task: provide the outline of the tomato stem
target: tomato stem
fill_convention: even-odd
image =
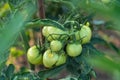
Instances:
[[[38,0],[39,4],[39,17],[42,19],[46,18],[45,17],[45,11],[44,4],[44,0]],[[42,31],[42,27],[40,27],[40,44],[43,45],[44,37],[43,39]]]

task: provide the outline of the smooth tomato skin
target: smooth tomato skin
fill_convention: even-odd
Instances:
[[[81,54],[82,50],[82,48],[81,44],[75,43],[70,43],[72,44],[67,44],[66,49],[67,54],[72,57],[75,57]]]
[[[50,68],[56,63],[59,57],[57,53],[53,52],[50,50],[46,50],[43,56],[43,63],[45,67]]]
[[[59,56],[59,57],[55,65],[58,66],[63,64],[66,63],[67,58],[67,54],[66,56],[65,52],[62,52]]]
[[[80,31],[77,31],[75,34],[76,40],[81,40],[83,45],[84,44],[85,44],[89,42],[92,36],[92,32],[90,28],[87,26],[83,25]]]
[[[61,41],[55,40],[54,40],[50,42],[50,47],[52,51],[60,51],[62,47],[62,45]]]
[[[67,32],[59,29],[55,27],[51,26],[44,26],[42,30],[43,37],[44,35],[46,37],[48,41],[56,40],[59,39],[61,34],[67,34]],[[63,36],[60,38],[64,38],[66,36]]]
[[[32,46],[32,47],[28,49],[27,56],[28,61],[32,64],[33,64],[37,65],[42,64],[42,55],[43,54],[39,53],[39,51],[36,46]]]
[[[49,35],[48,31],[48,27],[43,27],[42,32],[43,36],[47,37]]]

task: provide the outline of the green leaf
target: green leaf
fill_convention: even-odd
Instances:
[[[111,58],[110,58],[103,56],[94,56],[93,60],[92,58],[88,60],[92,63],[93,67],[94,66],[101,69],[106,71],[113,72],[116,70],[120,71],[120,64],[116,61]]]
[[[59,80],[79,80],[74,76],[70,75],[66,77]]]
[[[6,80],[4,76],[0,76],[0,80]]]
[[[81,59],[80,63],[78,60],[77,62],[78,58],[77,56],[77,60],[76,58],[68,57],[67,64],[67,66],[66,67],[68,71],[74,75],[76,75],[76,76],[80,74],[81,73],[81,69],[80,71],[81,68],[80,69],[81,64],[81,62],[84,60]],[[80,56],[79,57],[80,59]]]
[[[90,42],[92,43],[90,44],[107,44],[107,42],[103,39],[99,37],[93,37]]]
[[[120,49],[117,47],[115,47],[117,46],[112,43],[109,43],[108,46],[118,54],[120,55]]]
[[[14,65],[10,64],[7,69],[5,75],[6,73],[6,77],[10,79],[11,79],[14,73],[15,68]]]
[[[64,65],[56,67],[55,67],[51,69],[44,70],[39,72],[38,74],[41,79],[45,79],[52,76],[57,74],[58,72],[62,71],[63,67],[64,69],[66,65],[65,63]]]
[[[91,56],[92,55],[104,55],[104,53],[98,50],[90,43],[87,44],[82,46],[88,49]]]
[[[16,38],[19,34],[19,33],[23,28],[24,30],[24,26],[27,20],[28,21],[30,19],[35,12],[36,10],[36,4],[33,4],[33,3],[29,1],[29,2],[25,4],[19,9],[15,12],[16,13],[11,15],[11,19],[7,22],[4,24],[2,25],[5,27],[1,28],[0,29],[0,44],[1,42],[0,47],[0,66],[2,66],[2,63],[6,61],[8,57],[9,53],[8,52],[9,47],[13,44]]]
[[[65,30],[64,26],[61,24],[53,20],[47,19],[40,19],[30,22],[29,21],[26,25],[27,29],[28,28],[34,27],[33,28],[36,26],[40,26],[38,27],[42,26],[40,27],[45,26],[51,26],[56,27],[60,29]]]

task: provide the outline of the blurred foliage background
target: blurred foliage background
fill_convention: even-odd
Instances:
[[[93,59],[88,59],[93,67],[95,68],[97,76],[98,76],[98,80],[120,80],[120,75],[119,77],[120,71],[120,62],[119,64],[120,58],[120,21],[120,0],[45,0],[45,4],[46,18],[52,19],[61,22],[61,23],[65,21],[65,20],[67,16],[69,20],[69,17],[74,15],[75,18],[79,16],[83,16],[81,18],[81,22],[86,20],[90,22],[92,30],[93,30],[93,37],[91,41],[91,45],[92,44],[97,48],[97,52],[95,49],[92,53],[96,54],[97,55],[92,55]],[[15,56],[13,60],[13,57],[11,61],[6,63],[10,63],[15,60],[15,57],[19,58],[19,62],[24,62],[20,65],[16,64],[19,67],[25,65],[23,64],[29,65],[24,61],[20,58],[21,54],[23,58],[26,49],[23,43],[26,43],[21,36],[21,35],[27,34],[27,37],[30,45],[33,45],[36,39],[35,35],[36,36],[40,35],[36,33],[38,33],[39,29],[37,28],[29,29],[25,30],[25,24],[29,21],[36,18],[38,14],[37,10],[38,6],[36,4],[37,0],[25,0],[27,1],[19,0],[1,0],[0,3],[0,56],[1,54],[0,58],[0,70],[4,65],[5,67],[5,63],[7,60],[9,55],[14,56]],[[12,54],[9,52],[13,50]],[[69,78],[69,77],[70,76],[66,77]],[[22,34],[21,33],[22,30]]]

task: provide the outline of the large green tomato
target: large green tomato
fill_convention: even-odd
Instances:
[[[87,26],[85,25],[84,24],[79,32],[78,30],[75,34],[76,40],[81,40],[83,45],[84,44],[85,44],[89,42],[92,36],[92,34],[91,29]]]
[[[43,56],[43,63],[45,67],[50,68],[54,65],[55,65],[55,64],[57,61],[59,57],[57,53],[50,51],[52,50],[49,50],[45,51],[45,52]]]
[[[75,57],[81,54],[82,50],[82,48],[81,44],[75,43],[73,43],[69,44],[71,43],[67,44],[66,49],[68,55],[72,57]]]
[[[59,39],[61,34],[67,34],[67,32],[52,26],[44,26],[42,30],[43,35],[47,38],[48,41],[53,41],[51,40]],[[60,37],[62,38],[66,37],[64,36]]]
[[[66,63],[67,56],[66,56],[65,52],[62,52],[59,56],[59,57],[55,65],[58,66],[63,64]]]
[[[37,65],[42,64],[42,55],[39,50],[38,50],[36,46],[32,46],[32,47],[28,49],[27,56],[28,61],[32,64],[33,64]]]
[[[61,41],[55,40],[54,40],[50,42],[50,47],[52,51],[60,51],[62,47],[62,45]]]

